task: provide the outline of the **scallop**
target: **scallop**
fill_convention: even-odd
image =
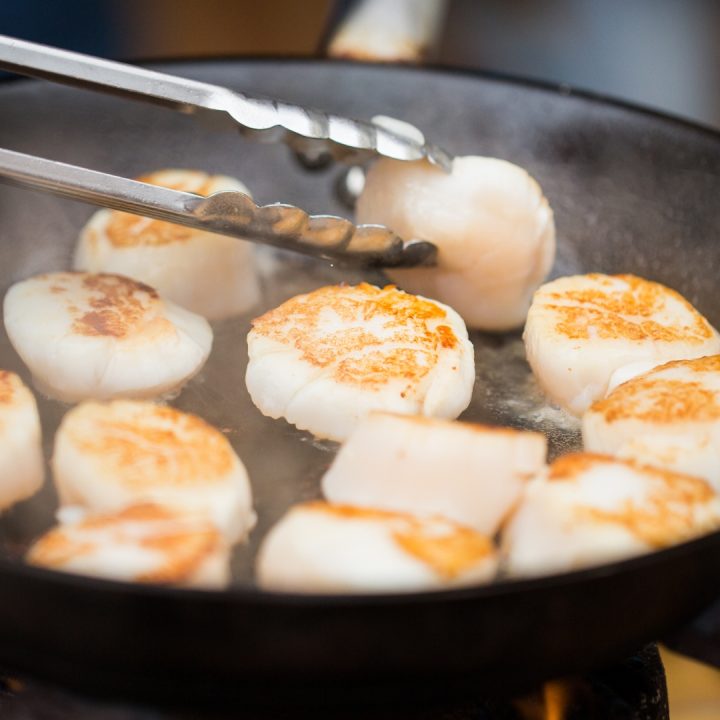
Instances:
[[[65,415],[55,438],[52,468],[61,506],[79,506],[95,512],[110,512],[141,503],[153,503],[181,511],[204,512],[230,543],[245,538],[255,522],[250,485],[245,467],[223,434],[196,416],[147,402],[119,400],[107,403],[85,402]]]
[[[44,463],[41,442],[41,429],[37,407],[34,396],[17,375],[8,371],[0,370],[0,510],[5,509],[18,502],[34,495],[42,486],[44,479]]]
[[[292,298],[254,321],[248,337],[249,360],[246,381],[251,398],[263,414],[275,418],[283,417],[290,423],[319,437],[340,440],[347,437],[359,419],[372,410],[448,418],[457,417],[469,404],[474,382],[474,355],[463,321],[451,308],[436,302],[402,292],[391,286],[380,288],[364,283],[357,286],[329,286]]]
[[[158,505],[142,504],[105,514],[89,514],[69,523],[60,525],[50,530],[32,545],[27,555],[27,563],[65,572],[140,583],[169,584],[187,587],[218,588],[226,586],[229,579],[229,547],[215,527],[205,518],[176,512]]]
[[[96,273],[103,272],[125,275],[157,289],[164,297],[193,312],[210,319],[219,319],[245,312],[259,300],[259,284],[252,244],[235,238],[106,209],[95,213],[82,231],[76,248],[74,269]],[[191,170],[160,170],[138,178],[143,182],[202,195],[226,191],[236,191],[249,195],[247,187],[234,178]]]
[[[331,502],[393,510],[418,515],[438,514],[488,535],[494,534],[510,510],[520,498],[524,484],[545,466],[546,438],[539,433],[427,418],[380,413],[371,413],[360,421],[337,455],[322,481],[323,494]]]
[[[622,382],[670,360],[692,358],[720,352],[720,337],[706,319],[680,294],[660,284],[631,275],[588,274],[560,278],[544,285],[536,292],[527,319],[524,336],[527,358],[538,382],[550,399],[578,417],[595,401],[604,397],[608,391]]]
[[[705,478],[720,491],[720,354],[696,359],[673,361],[623,383],[602,400],[596,401],[584,415],[582,422],[583,442],[586,450],[632,458],[644,463]]]
[[[357,204],[357,220],[361,223],[380,223],[388,226],[405,239],[420,238],[434,243],[439,247],[437,267],[388,270],[388,276],[404,289],[442,301],[457,310],[470,327],[492,331],[505,331],[523,324],[533,292],[546,277],[553,263],[555,252],[555,231],[552,211],[537,182],[522,168],[500,159],[468,156],[455,158],[449,173],[425,161],[408,162],[383,159],[371,166]]]
[[[497,567],[497,554],[489,537],[440,517],[417,518],[410,515],[317,501],[294,506],[264,538],[257,560],[257,578],[260,586],[267,590],[307,593],[364,593],[434,589],[488,582],[494,577]]]
[[[542,474],[528,484],[522,501],[503,534],[502,545],[508,573],[515,576],[563,572],[623,559],[667,547],[720,528],[720,497],[705,480],[599,454],[577,453],[560,457]]]
[[[12,345],[33,374],[37,387],[49,396],[73,403],[88,398],[105,399],[117,397],[151,397],[176,391],[202,367],[208,357],[212,343],[212,331],[206,320],[166,300],[150,287],[119,275],[57,272],[37,276],[15,284],[7,292],[4,302],[5,326]]]

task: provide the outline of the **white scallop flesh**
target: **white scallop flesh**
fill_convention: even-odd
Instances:
[[[246,469],[223,434],[196,416],[175,409],[146,402],[117,400],[109,403],[85,402],[66,414],[56,435],[52,463],[53,474],[61,506],[79,506],[95,512],[110,512],[141,503],[153,503],[180,511],[204,512],[230,543],[246,538],[256,519],[252,506],[252,494]]]
[[[359,286],[329,286],[292,298],[254,321],[248,340],[249,361],[246,376],[246,384],[252,400],[262,413],[274,418],[284,417],[288,422],[319,437],[340,440],[348,436],[360,418],[373,410],[447,418],[456,418],[469,404],[474,383],[474,353],[463,321],[455,311],[445,305],[400,291],[391,286],[382,289],[362,282]]]
[[[200,370],[209,355],[213,337],[211,328],[205,319],[166,300],[150,287],[118,275],[60,272],[40,275],[15,284],[7,292],[4,302],[5,327],[13,346],[32,373],[39,389],[51,397],[73,403],[88,398],[105,399],[117,397],[152,397],[175,391]]]
[[[385,224],[406,240],[416,238],[430,241],[439,247],[437,267],[387,270],[388,276],[405,290],[436,299],[453,307],[464,319],[469,327],[492,331],[503,331],[520,326],[523,322],[533,293],[550,271],[555,256],[555,231],[552,211],[537,182],[523,169],[506,161],[483,157],[455,157],[450,174],[426,161],[409,162],[381,159],[368,170],[363,191],[357,202],[357,222]]]
[[[27,561],[31,564],[64,572],[125,581],[213,589],[225,588],[229,580],[230,547],[213,525],[204,516],[177,512],[158,505],[143,504],[133,506],[108,514],[83,514],[73,522],[57,525],[34,543],[27,555]]]
[[[408,515],[317,501],[295,506],[271,529],[260,547],[256,568],[258,584],[266,590],[306,593],[348,593],[407,592],[486,583],[494,578],[497,568],[497,553],[489,537],[440,517],[418,518]]]
[[[493,535],[510,510],[519,500],[524,484],[545,466],[546,438],[540,433],[442,420],[382,413],[371,413],[360,421],[337,455],[322,481],[323,494],[331,502],[406,512],[415,515],[441,515],[488,535]]]
[[[707,479],[716,489],[720,491],[720,354],[689,360],[672,361],[622,384],[602,400],[598,401],[584,414],[582,422],[583,443],[586,450],[632,458],[640,462]]]
[[[219,319],[245,312],[259,300],[259,284],[252,243],[235,238],[117,211],[104,209],[94,214],[80,233],[73,266],[78,270],[119,274],[133,278],[158,290],[164,297],[193,312],[210,319]],[[225,191],[235,191],[250,194],[244,184],[234,178],[191,170],[160,170],[138,178],[143,182],[201,195],[208,195]]]
[[[44,464],[41,440],[41,428],[37,407],[34,396],[17,375],[8,371],[0,370],[0,510],[4,510],[12,505],[33,495],[41,488],[44,480]]]
[[[524,335],[527,359],[538,383],[551,400],[578,417],[594,402],[604,397],[612,385],[671,360],[692,358],[720,352],[720,336],[702,315],[679,293],[660,284],[631,275],[588,274],[560,278],[544,285],[536,292],[528,314]]]
[[[512,576],[525,576],[564,572],[628,558],[683,542],[720,527],[720,497],[706,480],[589,452],[561,456],[542,474],[527,484],[522,501],[502,533],[502,547],[507,573]]]

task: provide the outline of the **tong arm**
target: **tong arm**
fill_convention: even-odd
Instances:
[[[282,141],[301,152],[322,149],[339,159],[359,162],[374,154],[402,160],[426,159],[448,170],[453,160],[447,153],[417,137],[390,130],[370,122],[363,122],[275,100],[251,97],[224,87],[200,82],[0,35],[0,67],[22,74],[43,78],[56,82],[136,99],[190,113],[207,112],[224,115],[235,123],[243,134],[270,141]]]
[[[292,250],[341,264],[382,267],[433,264],[437,250],[433,244],[422,241],[405,242],[386,227],[378,225],[353,225],[349,220],[331,215],[309,215],[299,208],[284,204],[258,206],[249,196],[239,192],[219,192],[207,197],[166,188],[0,148],[0,181],[41,190],[65,197],[212,232]]]

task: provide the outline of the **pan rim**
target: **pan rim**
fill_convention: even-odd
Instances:
[[[63,590],[84,590],[104,595],[121,593],[126,597],[140,597],[171,601],[192,598],[191,602],[246,604],[299,608],[340,608],[391,607],[402,605],[450,604],[479,601],[528,593],[536,589],[565,588],[604,578],[630,574],[677,557],[703,550],[720,543],[720,530],[682,543],[612,563],[593,566],[573,571],[521,578],[459,588],[409,592],[357,593],[334,594],[275,592],[253,587],[230,586],[221,590],[209,590],[137,583],[56,571],[0,557],[0,578],[7,575],[30,581],[43,581]]]

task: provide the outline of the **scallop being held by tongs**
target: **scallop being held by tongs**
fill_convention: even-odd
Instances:
[[[298,207],[281,203],[259,206],[247,194],[236,191],[216,192],[207,196],[149,184],[0,148],[0,180],[111,208],[212,232],[289,249],[337,262],[369,266],[412,266],[435,261],[435,245],[419,240],[405,241],[383,225],[354,225],[350,220],[331,215],[310,215]],[[379,156],[401,160],[426,160],[446,168],[452,162],[446,153],[418,138],[417,133],[385,128],[382,124],[358,121],[270,99],[256,98],[225,88],[7,37],[0,35],[0,67],[23,74],[139,100],[198,115],[209,115],[233,124],[243,135],[271,142],[284,142],[297,152],[308,155],[323,154],[351,162]]]

